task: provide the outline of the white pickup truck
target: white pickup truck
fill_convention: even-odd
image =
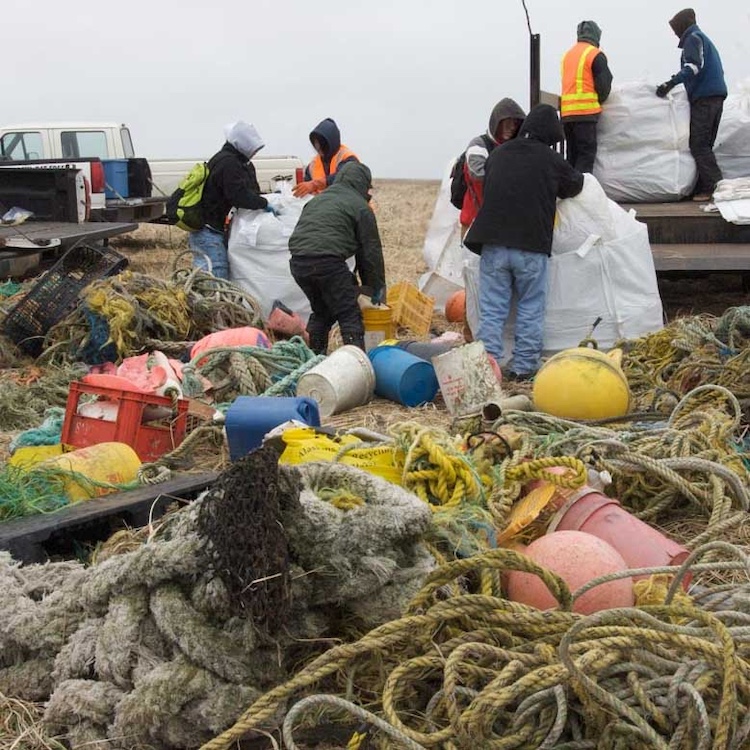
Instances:
[[[104,160],[113,159],[135,159],[135,152],[129,129],[126,125],[112,122],[66,122],[62,123],[30,123],[0,128],[0,160],[20,161],[51,160],[74,160],[87,157]],[[304,165],[297,156],[258,156],[253,162],[262,192],[274,192],[282,181],[298,182],[302,180]],[[155,199],[168,197],[196,162],[206,161],[212,154],[188,159],[148,159],[149,177]]]

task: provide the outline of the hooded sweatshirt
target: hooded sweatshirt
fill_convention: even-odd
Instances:
[[[611,91],[613,77],[608,65],[608,61],[604,52],[600,50],[594,56],[591,70],[594,81],[594,86],[600,105],[606,101]],[[577,27],[577,42],[585,42],[599,48],[602,34],[601,29],[595,21],[586,20],[579,23]],[[576,115],[565,115],[565,121],[598,121],[599,114]]]
[[[356,265],[362,284],[377,290],[385,285],[385,274],[382,247],[375,216],[368,203],[368,197],[371,186],[371,173],[368,167],[358,162],[348,162],[339,169],[331,186],[313,198],[306,204],[289,240],[289,249],[292,257],[322,257],[346,259],[356,255]]]
[[[498,139],[498,129],[503,120],[510,119],[517,120],[519,127],[526,115],[523,109],[511,98],[503,98],[493,108],[490,116],[486,133],[477,136],[470,141],[466,149],[466,159],[464,168],[467,187],[460,216],[460,223],[464,226],[469,226],[475,218],[482,201],[485,170],[485,164],[490,152],[504,141]]]
[[[319,141],[323,151],[322,156],[317,154],[313,161],[320,158],[327,178],[327,185],[331,185],[334,181],[336,169],[331,170],[331,162],[342,147],[339,128],[332,118],[325,118],[310,132],[309,138],[312,145],[314,137]],[[345,145],[343,147],[349,153],[338,163],[338,167],[350,161],[358,161],[357,157]],[[305,171],[305,180],[312,179],[311,165],[308,165]]]
[[[261,195],[254,167],[248,160],[265,146],[255,127],[241,121],[227,126],[225,130],[226,143],[208,162],[209,174],[202,194],[201,205],[204,223],[216,231],[223,231],[227,215],[232,208],[265,209],[268,204],[267,200]]]
[[[572,167],[551,147],[563,139],[562,127],[555,108],[542,104],[533,108],[525,120],[517,138],[495,149],[487,160],[484,184],[484,201],[475,220],[464,239],[464,244],[475,253],[481,253],[483,245],[497,245],[550,255],[557,198],[567,198],[577,195],[583,187],[584,176]]]
[[[684,84],[690,101],[708,97],[727,97],[727,92],[722,63],[717,49],[711,41],[696,24],[695,12],[690,8],[686,8],[675,15],[669,22],[672,29],[679,38],[678,46],[681,50],[681,70],[669,79],[672,86]]]

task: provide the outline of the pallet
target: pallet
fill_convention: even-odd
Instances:
[[[8,550],[16,560],[25,563],[35,563],[47,561],[50,557],[60,555],[74,556],[77,546],[104,540],[117,530],[126,527],[135,528],[146,525],[149,521],[160,517],[175,500],[190,500],[213,483],[218,474],[213,472],[198,474],[184,474],[166,482],[74,504],[52,513],[9,520],[0,524],[0,550]]]

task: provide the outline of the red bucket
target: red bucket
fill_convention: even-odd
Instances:
[[[680,566],[689,555],[689,550],[626,511],[616,499],[608,497],[588,487],[584,487],[559,510],[550,523],[547,533],[565,530],[576,530],[591,534],[608,543],[619,552],[630,568]],[[683,579],[683,588],[687,589],[692,577],[688,572]],[[648,576],[634,576],[635,581]]]

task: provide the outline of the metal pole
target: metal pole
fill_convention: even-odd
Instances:
[[[530,34],[530,109],[537,105],[540,100],[541,83],[540,78],[541,74],[540,53],[540,34]]]

